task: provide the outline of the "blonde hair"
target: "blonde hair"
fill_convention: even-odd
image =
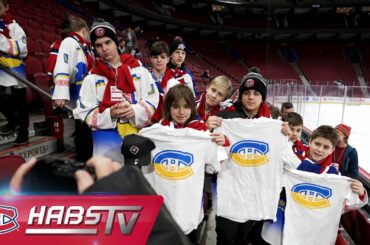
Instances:
[[[212,85],[220,86],[226,88],[226,97],[225,99],[229,98],[231,96],[233,88],[231,80],[226,76],[222,75],[214,78],[213,79],[208,85],[207,88],[211,86]]]

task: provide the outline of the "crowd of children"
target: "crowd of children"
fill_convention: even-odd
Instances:
[[[291,214],[294,201],[300,201],[303,206],[325,207],[325,201],[337,207],[336,212],[339,216],[345,207],[344,203],[358,207],[367,203],[367,194],[361,182],[355,179],[358,175],[357,152],[348,143],[350,128],[342,123],[335,128],[328,126],[321,126],[313,132],[308,147],[299,142],[303,126],[302,116],[292,111],[292,105],[287,103],[281,116],[284,122],[272,119],[267,101],[267,82],[259,72],[254,70],[243,77],[235,101],[229,100],[233,90],[231,80],[225,76],[216,77],[208,83],[207,89],[196,98],[192,78],[185,66],[186,45],[183,40],[174,40],[170,46],[159,40],[150,47],[151,72],[131,54],[121,54],[115,28],[108,22],[98,18],[90,29],[82,21],[62,42],[53,76],[55,85],[53,98],[58,107],[62,107],[69,101],[75,108],[73,112],[74,118],[88,125],[92,131],[94,156],[105,156],[124,164],[120,146],[127,135],[138,133],[153,140],[157,147],[152,153],[152,164],[142,169],[143,173],[156,192],[164,197],[164,203],[180,227],[191,241],[195,243],[195,232],[203,217],[203,189],[210,194],[210,177],[204,174],[217,174],[216,211],[216,222],[217,244],[259,244],[265,242],[273,244],[298,244],[292,228],[301,229]],[[276,220],[278,205],[280,210],[284,209],[286,214],[285,221],[287,225],[280,226],[280,233],[285,234],[277,239],[270,240],[268,224]],[[317,244],[332,244],[336,234],[319,237],[317,232],[299,230],[299,234],[318,240]],[[318,212],[310,215],[326,221],[325,226],[314,224],[318,230],[330,227],[338,228],[339,219],[332,219],[325,213]],[[292,179],[297,182],[309,176],[303,171],[320,175],[314,185],[296,184],[289,190]],[[330,188],[330,195],[324,191],[329,189],[323,186],[328,182],[332,187],[338,182],[342,183],[335,190],[352,192],[351,198],[342,198]],[[98,58],[93,63],[87,39],[91,39],[91,44]],[[337,177],[332,183],[326,174],[341,174],[349,177]],[[312,191],[317,191],[316,203],[312,203]],[[78,87],[73,93],[77,93],[76,98],[72,98],[72,85]],[[287,206],[279,206],[279,194]],[[11,38],[2,33],[0,39]],[[309,218],[302,217],[307,223],[311,222]],[[1,87],[7,86],[1,79]],[[336,201],[329,198],[338,195]],[[282,186],[287,192],[281,194]],[[5,6],[7,1],[0,1]],[[69,63],[73,58],[75,62]]]

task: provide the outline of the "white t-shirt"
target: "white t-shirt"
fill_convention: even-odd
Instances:
[[[341,215],[346,204],[351,209],[361,208],[367,201],[361,202],[358,195],[352,192],[350,185],[349,178],[347,177],[329,174],[318,174],[300,171],[293,169],[286,169],[283,178],[283,185],[286,190],[286,195],[285,222],[283,232],[283,244],[311,244],[309,245],[335,244]]]
[[[288,141],[288,138],[281,133],[282,125],[281,121],[262,117],[258,119],[223,119],[221,127],[215,130],[223,133],[229,138],[231,146],[226,149],[229,155],[229,159],[223,165],[218,175],[217,186],[217,215],[241,223],[250,220],[259,220],[270,219],[275,220],[281,186],[281,182],[283,171],[283,166],[288,165],[293,168],[296,168],[300,162],[293,152]]]
[[[208,132],[200,131],[190,128],[184,128],[178,129],[167,126],[163,126],[158,123],[150,127],[142,129],[139,134],[154,141],[156,147],[152,152],[152,165],[142,168],[144,175],[158,194],[163,196],[165,204],[169,210],[172,216],[186,234],[197,228],[203,217],[202,202],[202,198],[205,170],[206,164],[216,171],[220,170],[220,161],[225,160],[227,156],[224,149],[212,142]]]

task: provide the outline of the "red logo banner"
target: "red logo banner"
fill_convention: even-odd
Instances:
[[[0,244],[35,244],[39,245],[74,244],[145,244],[148,238],[163,202],[162,196],[103,196],[0,196]]]

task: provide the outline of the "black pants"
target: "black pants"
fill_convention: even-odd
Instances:
[[[88,159],[92,157],[93,151],[93,142],[91,130],[87,125],[87,124],[79,120],[75,120],[76,124],[75,139],[76,150],[77,154],[76,158],[80,161],[87,161]]]
[[[191,244],[196,244],[197,238],[197,229],[194,229],[193,231],[186,235],[189,240],[190,240]]]
[[[218,216],[216,216],[216,225],[217,241],[217,245],[245,245],[252,240],[252,232],[254,225],[257,221],[249,221],[242,223],[235,222],[231,220]]]
[[[18,89],[19,88],[10,87],[10,94],[6,94],[6,87],[0,85],[0,110],[3,114],[7,120],[10,125],[15,127],[19,125],[18,135],[28,135],[29,118],[28,111],[28,106],[27,99],[26,88],[22,88]]]

